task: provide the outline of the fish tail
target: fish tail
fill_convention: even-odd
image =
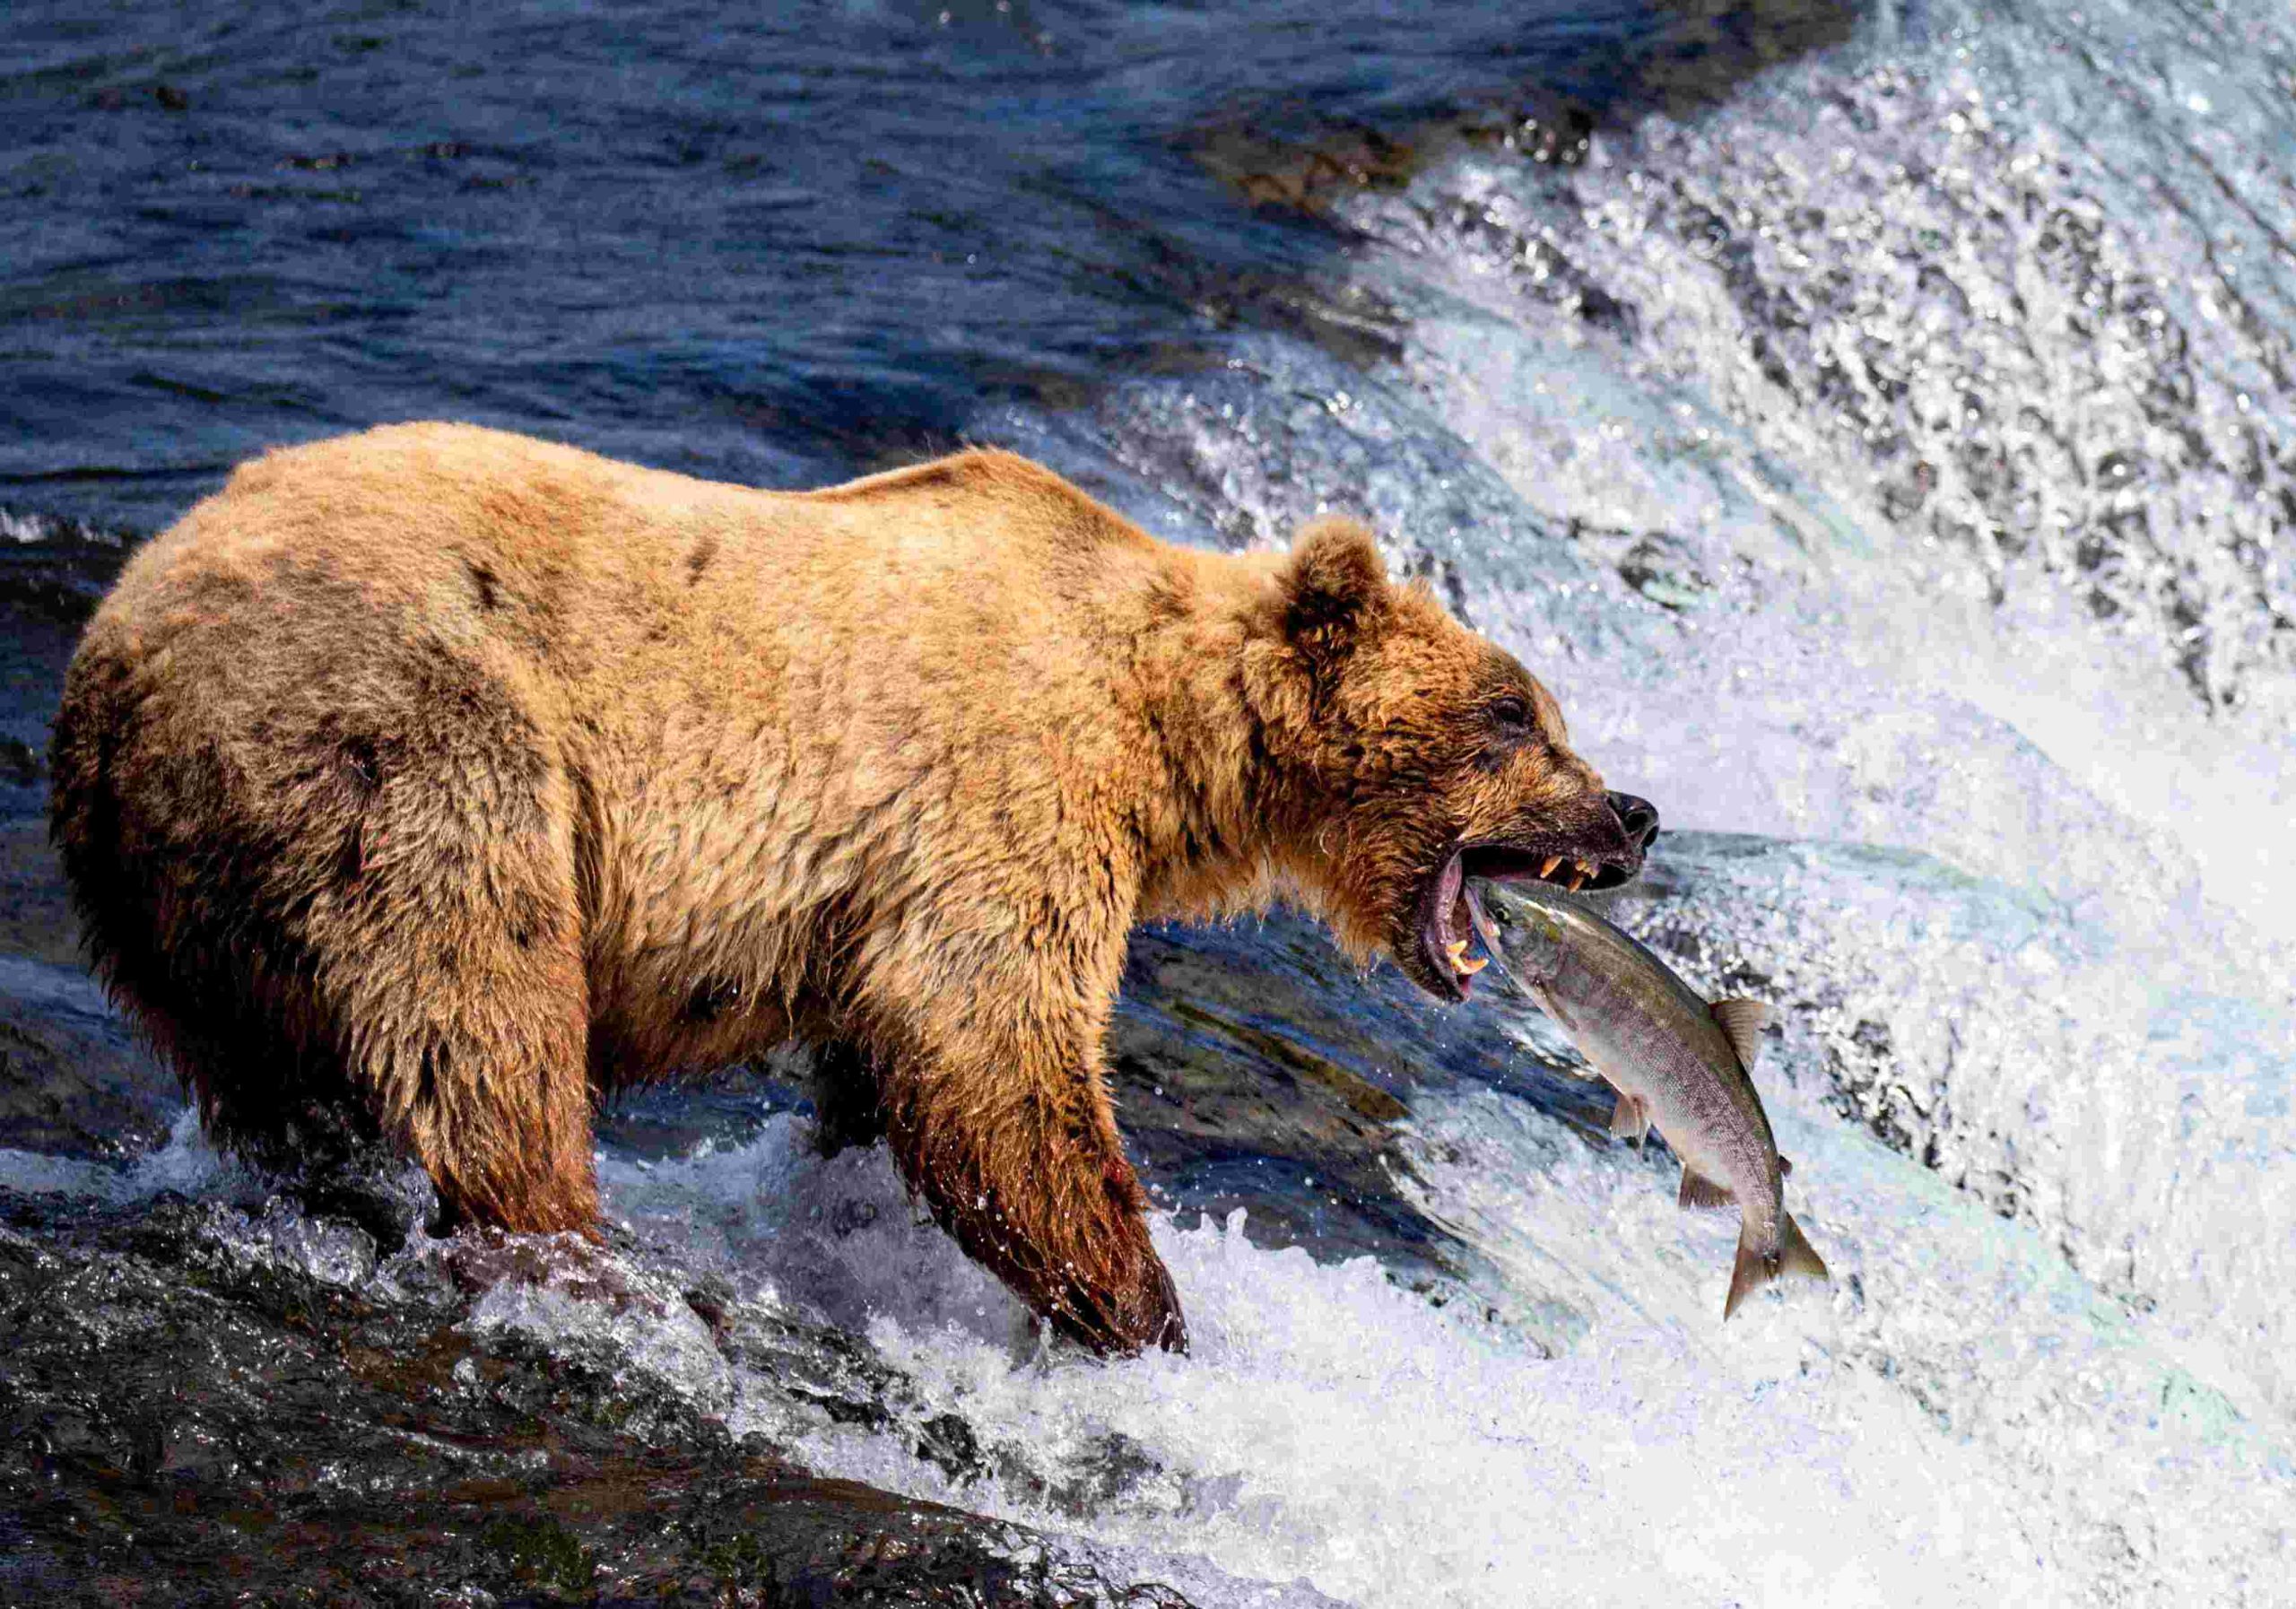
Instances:
[[[1765,1253],[1757,1243],[1751,1223],[1743,1226],[1724,1316],[1726,1323],[1748,1295],[1787,1274],[1824,1281],[1830,1277],[1827,1268],[1789,1213],[1783,1215],[1778,1250]]]
[[[1782,1241],[1779,1255],[1779,1272],[1824,1282],[1830,1280],[1829,1269],[1804,1235],[1789,1213],[1784,1216]]]

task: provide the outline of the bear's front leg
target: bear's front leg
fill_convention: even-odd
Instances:
[[[1134,1353],[1150,1345],[1185,1352],[1186,1332],[1174,1287],[1148,1238],[1145,1194],[1124,1152],[1101,1068],[1100,1036],[1107,1007],[1084,1000],[1065,1013],[1045,999],[1019,999],[982,989],[961,1009],[935,1011],[921,1039],[891,1057],[885,1093],[888,1137],[904,1178],[970,1256],[987,1266],[1063,1334],[1100,1352]]]

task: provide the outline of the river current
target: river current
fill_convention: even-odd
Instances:
[[[2268,1],[1900,0],[1865,10],[964,4],[711,8],[244,7],[166,32],[30,3],[2,23],[0,520],[18,552],[91,574],[262,446],[407,416],[474,418],[726,479],[814,484],[968,439],[1030,452],[1176,541],[1266,546],[1326,508],[1368,516],[1389,552],[1555,690],[1581,752],[1666,817],[1650,887],[1616,907],[1709,994],[1759,994],[1783,1021],[1758,1078],[1794,1171],[1788,1199],[1836,1277],[1718,1320],[1735,1222],[1677,1213],[1672,1163],[1590,1140],[1540,1071],[1570,1064],[1552,1028],[1486,991],[1470,1050],[1393,979],[1361,994],[1369,1100],[1398,1100],[1387,1184],[1441,1253],[1330,1230],[1312,1171],[1243,1189],[1213,1165],[1160,1173],[1157,1237],[1190,1315],[1193,1354],[1102,1366],[1040,1344],[1011,1300],[911,1210],[882,1152],[815,1156],[803,1112],[773,1101],[601,1152],[622,1274],[638,1289],[720,1288],[727,1325],[513,1275],[479,1294],[469,1331],[610,1356],[818,1471],[1013,1520],[1211,1605],[2296,1604],[2296,20]],[[191,1125],[128,1163],[0,1150],[0,1188],[118,1205],[185,1192],[309,1275],[387,1290],[422,1255],[347,1255],[202,1146]],[[903,1383],[892,1425],[824,1413],[723,1339],[787,1312],[850,1331]],[[38,749],[57,645],[13,644],[5,734]],[[1232,941],[1272,973],[1315,941],[1282,920]],[[933,1456],[915,1429],[949,1415],[978,1456]]]

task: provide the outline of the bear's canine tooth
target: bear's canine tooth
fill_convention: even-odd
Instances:
[[[1567,883],[1568,891],[1575,893],[1580,891],[1586,880],[1584,874],[1575,872]]]
[[[1468,941],[1463,937],[1450,942],[1446,947],[1447,957],[1456,971],[1470,977],[1489,964],[1487,958],[1468,958],[1465,953]]]
[[[1558,854],[1549,857],[1541,867],[1539,874],[1542,878],[1550,877],[1562,862],[1563,857]]]

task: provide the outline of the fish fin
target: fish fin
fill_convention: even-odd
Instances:
[[[1759,1060],[1762,1047],[1762,1031],[1771,1016],[1771,1009],[1765,1002],[1742,997],[1717,1001],[1709,1007],[1710,1014],[1729,1040],[1744,1071],[1750,1074]]]
[[[1784,1217],[1784,1230],[1779,1257],[1780,1272],[1822,1281],[1830,1281],[1830,1273],[1822,1260],[1807,1240],[1791,1214]]]
[[[1718,1209],[1735,1205],[1735,1198],[1727,1188],[1705,1178],[1685,1164],[1682,1177],[1677,1205],[1683,1210],[1696,1208]]]
[[[1647,1138],[1649,1124],[1647,1104],[1639,1098],[1621,1092],[1617,1096],[1610,1123],[1610,1132],[1613,1136],[1629,1139],[1639,1144]]]
[[[1781,1154],[1778,1158],[1779,1168],[1781,1178],[1787,1178],[1791,1176],[1793,1170],[1790,1159]]]
[[[1783,1218],[1780,1248],[1775,1255],[1764,1255],[1755,1245],[1750,1225],[1742,1228],[1730,1289],[1726,1297],[1724,1317],[1726,1323],[1748,1295],[1787,1274],[1823,1280],[1831,1278],[1824,1265],[1789,1213]]]

